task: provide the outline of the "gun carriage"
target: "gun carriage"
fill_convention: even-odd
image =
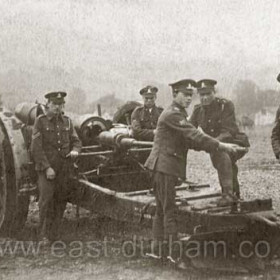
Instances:
[[[143,166],[145,160],[152,147],[152,142],[137,141],[130,136],[129,126],[122,123],[114,123],[99,116],[70,114],[83,147],[77,162],[73,163],[73,173],[69,174],[71,181],[69,188],[69,201],[91,211],[122,221],[141,223],[146,226],[150,226],[155,209],[155,203],[151,188],[150,176]],[[262,259],[263,263],[275,256],[279,250],[280,230],[277,217],[273,210],[271,199],[238,202],[230,206],[218,207],[211,202],[221,196],[221,192],[214,192],[209,185],[200,185],[186,181],[177,187],[178,223],[179,230],[187,247],[193,241],[203,242],[208,241],[214,242],[225,241],[232,261],[238,253],[240,243],[249,241],[255,245],[264,239],[269,245],[270,252]],[[24,103],[18,105],[14,114],[2,107],[0,114],[0,170],[1,174],[0,189],[0,232],[11,234],[21,228],[24,224],[28,213],[29,197],[36,189],[36,175],[29,150],[31,141],[32,126],[36,117],[44,112],[43,105]],[[124,110],[118,118],[127,121],[129,112]],[[198,266],[203,266],[198,257],[191,260]],[[206,258],[202,261],[205,265]]]

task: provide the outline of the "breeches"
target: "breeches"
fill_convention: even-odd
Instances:
[[[239,188],[238,175],[238,167],[236,163],[236,161],[245,155],[245,153],[243,153],[239,152],[238,154],[234,155],[229,155],[228,153],[220,151],[216,151],[210,154],[210,155],[213,166],[214,166],[218,173],[219,181],[222,188],[222,192],[225,193],[234,193],[239,194],[240,192]]]

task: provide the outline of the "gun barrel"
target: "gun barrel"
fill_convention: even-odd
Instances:
[[[153,142],[145,141],[138,141],[134,139],[130,138],[122,138],[120,141],[120,145],[126,147],[137,147],[135,146],[142,147],[151,147],[153,146]]]
[[[138,141],[133,138],[130,138],[129,135],[122,130],[119,130],[115,128],[108,131],[104,131],[100,133],[98,137],[100,145],[108,146],[113,147],[124,148],[128,149],[134,147],[152,147],[153,143],[154,142]]]

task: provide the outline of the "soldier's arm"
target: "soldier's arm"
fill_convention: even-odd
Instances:
[[[69,118],[70,124],[70,138],[71,148],[72,150],[77,152],[79,153],[81,152],[82,144],[77,134],[75,129],[74,129],[72,121]]]
[[[32,156],[36,166],[36,170],[42,171],[46,169],[51,166],[46,156],[42,143],[42,124],[40,118],[37,118],[35,121],[32,134],[31,150]]]
[[[232,140],[238,131],[238,127],[236,122],[234,106],[232,102],[230,101],[229,101],[222,105],[223,106],[224,106],[222,113],[221,120],[221,129],[220,134],[215,138],[220,141]]]
[[[276,117],[274,126],[272,130],[271,139],[272,148],[276,158],[279,159],[280,153],[280,118],[280,111],[279,108],[276,114]]]
[[[145,129],[141,127],[140,119],[140,115],[138,109],[136,107],[131,116],[131,125],[133,133],[133,137],[138,140],[149,141],[153,141],[154,137],[154,130],[152,129]]]
[[[175,131],[182,133],[187,142],[192,146],[193,144],[197,150],[197,148],[209,152],[216,150],[219,146],[219,141],[201,132],[197,129],[188,121],[185,118],[181,113],[177,112],[171,112],[173,113],[167,115],[164,120],[167,126],[174,130]]]

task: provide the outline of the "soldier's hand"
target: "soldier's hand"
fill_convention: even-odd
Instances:
[[[223,151],[229,153],[236,153],[239,149],[240,147],[238,145],[229,143],[224,143],[220,142],[219,145],[218,149],[221,151]]]
[[[46,176],[48,180],[53,180],[55,178],[56,174],[54,170],[52,169],[54,168],[48,167],[46,170]]]
[[[70,157],[74,159],[78,157],[79,154],[78,151],[72,150],[69,154]]]

